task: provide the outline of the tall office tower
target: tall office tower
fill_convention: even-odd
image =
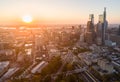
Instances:
[[[106,19],[106,8],[104,8],[103,18],[103,22],[102,33],[102,43],[104,46],[105,42],[105,37],[106,39],[105,35],[106,37],[106,32],[108,25],[108,23]]]
[[[97,35],[98,37],[102,37],[102,33],[103,21],[103,15],[99,15],[99,20],[97,24]]]
[[[91,14],[89,16],[89,21],[87,23],[87,28],[85,36],[86,36],[86,42],[90,44],[92,44],[94,42],[95,38],[94,25],[94,16],[95,15]]]
[[[91,21],[94,25],[94,14],[90,14],[89,17],[89,21]]]
[[[99,15],[99,20],[96,26],[96,36],[97,34],[96,43],[99,45],[103,44],[102,43],[102,37],[103,31],[102,33],[103,23],[103,15]]]
[[[94,30],[94,16],[95,15],[91,14],[89,16],[89,21],[87,23],[87,32],[93,32]]]
[[[96,30],[97,28],[96,32],[97,36],[97,42],[99,42],[99,44],[103,44],[104,46],[106,37],[106,32],[108,25],[108,23],[106,19],[106,8],[104,8],[104,13],[100,15],[99,16],[99,22],[97,24]]]
[[[93,26],[91,21],[88,21],[87,24],[87,32],[92,32]]]

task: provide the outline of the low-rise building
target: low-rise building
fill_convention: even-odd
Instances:
[[[113,67],[113,66],[108,60],[104,59],[99,59],[97,65],[98,63],[98,65],[102,70],[107,72],[109,74],[113,73],[114,68]]]
[[[9,61],[2,61],[4,62],[0,62],[0,76],[1,76],[8,70],[9,66]]]
[[[111,40],[105,40],[105,45],[111,47],[115,47],[116,46],[116,42],[112,42]]]

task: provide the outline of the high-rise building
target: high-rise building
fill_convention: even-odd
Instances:
[[[103,44],[102,43],[102,33],[103,21],[103,15],[99,15],[99,20],[96,26],[96,36],[97,34],[96,43],[99,45]]]
[[[103,21],[103,14],[99,15],[99,22],[102,23],[103,23],[104,19]]]
[[[91,23],[94,24],[94,14],[90,14],[89,17],[89,21],[93,22]]]
[[[104,46],[105,42],[105,37],[106,39],[105,35],[106,37],[106,32],[108,25],[108,23],[106,19],[106,8],[104,8],[103,18],[103,22],[102,33],[102,43]]]
[[[103,21],[103,15],[99,15],[99,22],[97,24],[96,32],[98,37],[102,38],[102,33]]]
[[[94,25],[94,16],[95,15],[91,14],[89,16],[89,21],[87,23],[87,27],[85,37],[86,35],[86,42],[90,44],[92,44],[94,42],[95,38]]]
[[[89,21],[87,23],[87,32],[93,32],[94,30],[94,14],[90,14],[89,17]]]
[[[91,21],[88,21],[87,24],[87,30],[86,28],[87,32],[91,32],[91,23],[92,25]]]
[[[99,16],[99,22],[97,24],[96,28],[97,42],[99,42],[100,46],[102,43],[104,46],[106,37],[106,32],[108,25],[108,23],[106,19],[106,8],[104,8],[104,13],[100,15]]]

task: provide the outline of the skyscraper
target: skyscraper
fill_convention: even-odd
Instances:
[[[103,23],[103,14],[99,15],[99,22],[102,23]]]
[[[95,38],[94,25],[94,16],[95,15],[91,14],[89,16],[89,21],[87,23],[86,38],[86,42],[90,44],[92,44],[94,42]]]
[[[94,14],[90,14],[89,17],[89,21],[93,22],[91,23],[94,24]]]
[[[104,45],[105,43],[106,36],[106,32],[108,25],[108,23],[106,19],[106,8],[104,8],[104,10],[103,14],[99,15],[99,22],[97,24],[96,30],[97,28],[96,32],[97,36],[97,40],[98,42],[102,42],[100,43]],[[98,40],[99,40],[100,41],[98,41]]]
[[[102,43],[104,46],[105,42],[105,38],[106,32],[108,25],[108,23],[106,19],[106,8],[104,8],[103,18],[103,22],[102,33]]]
[[[94,16],[95,15],[91,14],[89,16],[89,21],[87,23],[87,32],[93,32],[94,30]]]
[[[103,31],[102,33],[103,21],[103,15],[99,15],[99,20],[96,26],[96,36],[97,34],[96,43],[99,45],[103,44],[102,43],[102,35]]]

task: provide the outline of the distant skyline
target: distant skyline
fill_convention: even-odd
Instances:
[[[30,15],[33,19],[33,25],[34,23],[45,24],[86,24],[89,19],[89,14],[94,14],[95,19],[95,23],[99,22],[98,21],[98,15],[103,13],[104,7],[108,8],[107,9],[107,19],[109,24],[120,24],[120,0],[0,0],[0,24],[4,24],[19,23],[23,23],[22,21],[22,17],[25,15]]]

